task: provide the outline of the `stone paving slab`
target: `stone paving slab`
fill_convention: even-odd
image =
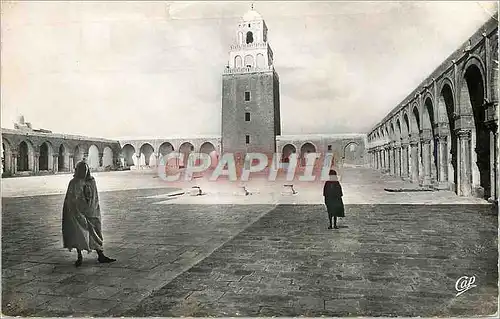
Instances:
[[[163,206],[154,205],[145,197],[166,191],[157,189],[117,191],[101,193],[101,206],[103,214],[103,229],[106,253],[119,260],[115,263],[102,265],[97,262],[95,252],[89,255],[85,252],[83,266],[77,269],[73,265],[77,255],[62,248],[61,223],[63,196],[58,195],[9,198],[3,198],[2,206],[2,311],[5,316],[32,316],[103,315],[104,312],[117,313],[135,305],[142,299],[206,257],[215,249],[236,235],[274,207],[265,205],[249,206]]]
[[[375,316],[456,316],[493,315],[498,308],[497,217],[488,205],[449,205],[433,206],[411,205],[348,205],[339,230],[327,230],[323,206],[296,206],[282,205],[271,211],[195,266],[143,300],[135,309],[120,313],[126,316]],[[455,287],[456,280],[463,275],[476,275],[478,286],[457,297]]]

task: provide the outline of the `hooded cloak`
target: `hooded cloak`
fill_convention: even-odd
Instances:
[[[80,162],[76,165],[74,176],[69,183],[63,207],[62,226],[63,241],[64,247],[70,251],[74,248],[87,251],[96,250],[102,250],[102,245],[101,218],[98,194],[95,180],[90,174],[89,166],[84,162]]]
[[[330,180],[325,182],[323,191],[323,195],[325,199],[325,203],[327,207],[328,212],[330,216],[341,217],[345,217],[344,206],[342,198],[343,195],[342,188],[338,180],[337,175],[335,171],[330,171]]]

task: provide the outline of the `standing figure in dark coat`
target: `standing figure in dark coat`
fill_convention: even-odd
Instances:
[[[90,170],[88,166],[85,162],[79,162],[75,168],[74,178],[69,183],[63,207],[62,226],[63,241],[64,247],[71,251],[74,247],[77,251],[77,260],[74,265],[78,267],[82,265],[82,250],[90,251],[96,250],[99,263],[107,263],[116,261],[116,260],[105,256],[103,252],[103,239],[101,225],[101,215],[98,194],[95,180],[90,174]]]
[[[330,170],[329,175],[330,179],[325,182],[324,186],[323,195],[325,198],[325,203],[327,208],[329,220],[329,225],[328,229],[332,229],[332,217],[333,219],[333,228],[338,229],[337,224],[337,217],[345,217],[344,212],[344,206],[342,198],[343,195],[342,188],[338,180],[337,174],[335,170]]]

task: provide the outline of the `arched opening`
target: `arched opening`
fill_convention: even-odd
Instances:
[[[26,141],[22,141],[19,145],[18,148],[17,169],[19,172],[28,171],[29,169],[29,147]]]
[[[74,155],[73,157],[74,159],[73,164],[75,168],[76,166],[76,164],[81,161],[82,161],[84,156],[83,147],[79,146],[76,146],[74,151]]]
[[[61,144],[58,151],[58,171],[66,171],[66,149],[64,145],[62,144]]]
[[[294,145],[290,144],[286,144],[283,148],[282,153],[282,160],[280,160],[284,163],[289,163],[289,161],[290,155],[296,153],[296,148]]]
[[[254,59],[252,55],[246,55],[244,59],[245,67],[250,68],[254,67]]]
[[[241,68],[242,66],[242,60],[241,56],[237,55],[235,58],[235,68]]]
[[[45,142],[40,145],[39,164],[39,170],[42,171],[48,171],[49,169],[49,156],[51,156],[49,148],[50,148],[47,142]]]
[[[243,44],[243,32],[238,32],[238,44]]]
[[[185,168],[188,163],[189,158],[189,154],[193,151],[194,151],[194,147],[191,143],[187,142],[185,142],[180,146],[179,151],[179,153],[182,154],[181,158],[179,161],[179,167],[181,168]]]
[[[410,149],[409,147],[405,147],[402,151],[403,151],[402,160],[402,166],[403,172],[405,177],[409,177],[410,169]],[[403,116],[402,135],[406,140],[407,144],[409,141],[409,120],[407,115],[406,112]]]
[[[159,148],[159,153],[162,155],[166,155],[174,151],[174,148],[172,144],[168,142],[165,142],[161,144]]]
[[[343,162],[346,164],[356,165],[360,164],[360,154],[361,148],[360,148],[358,143],[354,142],[348,142],[344,148],[343,153]]]
[[[483,76],[477,65],[470,65],[467,69],[464,75],[466,85],[462,85],[460,100],[462,114],[470,114],[471,109],[473,114],[475,130],[472,131],[472,156],[471,160],[472,168],[472,183],[476,188],[480,186],[484,198],[489,198],[491,194],[490,159],[490,142],[489,131],[485,125],[484,92]]]
[[[99,158],[99,150],[96,145],[92,145],[89,147],[88,154],[88,159],[87,163],[88,163],[90,169],[97,169],[100,167]]]
[[[432,101],[429,96],[424,103],[425,108],[423,112],[423,118],[424,122],[423,124],[425,129],[429,129],[431,133],[431,143],[430,147],[431,155],[430,153],[431,159],[431,167],[430,176],[432,181],[435,182],[437,181],[438,164],[437,161],[438,155],[438,151],[437,144],[438,146],[437,138],[435,130],[434,109]]]
[[[137,165],[135,155],[135,149],[132,145],[128,144],[127,144],[122,147],[122,149],[123,163],[121,164],[125,167],[129,167]]]
[[[401,141],[402,135],[402,131],[401,124],[399,119],[397,119],[396,122],[396,141]]]
[[[409,122],[408,115],[406,114],[404,114],[403,119],[403,128],[402,126],[403,133],[405,137],[409,137]]]
[[[214,168],[217,166],[218,162],[218,155],[213,144],[209,142],[205,142],[201,145],[200,149],[200,153],[208,154],[209,155],[211,159],[211,163],[210,168]],[[199,165],[198,162],[197,165]]]
[[[172,144],[168,142],[165,142],[160,145],[159,150],[160,156],[162,157],[172,152],[174,152],[174,148]],[[171,158],[167,163],[163,163],[165,165],[171,167],[178,167],[178,159],[176,158]],[[160,163],[158,164],[162,164],[161,159],[160,157]]]
[[[411,123],[410,121],[411,136],[413,140],[417,140],[419,146],[415,151],[411,150],[410,153],[411,159],[410,163],[410,167],[412,174],[412,180],[415,182],[419,182],[420,173],[422,172],[421,153],[421,143],[419,142],[421,129],[420,126],[420,121],[419,112],[417,106],[415,105],[412,110],[410,118]]]
[[[300,156],[301,160],[300,161],[301,166],[305,166],[309,164],[310,165],[314,165],[314,163],[307,163],[307,155],[310,153],[314,153],[316,152],[316,148],[312,143],[308,142],[301,146],[300,153],[301,153]]]
[[[154,150],[154,148],[148,143],[146,143],[142,145],[140,149],[140,159],[139,166],[149,166],[153,164],[152,162],[151,164],[151,156],[153,156]]]
[[[106,146],[103,151],[102,166],[106,168],[106,169],[110,169],[113,165],[113,152],[111,148],[107,146]]]
[[[449,137],[447,141],[447,147],[446,152],[450,157],[448,163],[446,163],[448,172],[447,177],[453,191],[458,194],[458,188],[457,190],[458,181],[457,158],[457,153],[458,141],[455,129],[454,108],[453,92],[450,86],[447,84],[442,88],[438,103],[438,120],[441,125],[449,129]]]
[[[254,39],[253,37],[253,33],[250,31],[248,31],[246,35],[246,44],[248,44],[253,43]]]

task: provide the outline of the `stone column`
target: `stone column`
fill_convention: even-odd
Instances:
[[[4,149],[5,153],[3,172],[8,174],[12,174],[12,153],[10,152],[6,152]]]
[[[497,91],[491,89],[490,95],[487,102],[484,106],[485,110],[485,122],[486,126],[490,131],[489,137],[490,141],[490,196],[488,200],[498,202],[499,194],[498,165],[498,128],[498,110]],[[492,70],[495,72],[494,80],[498,80],[496,70]],[[485,41],[488,41],[488,38],[485,38]],[[490,68],[487,68],[489,72]]]
[[[423,179],[422,183],[424,186],[428,186],[432,185],[431,172],[432,159],[431,142],[431,134],[430,130],[423,130],[420,140],[422,144],[422,153],[423,175]]]
[[[379,145],[376,149],[377,165],[377,169],[380,170],[382,165],[381,159],[381,155],[380,148]]]
[[[17,173],[17,168],[18,153],[16,151],[12,151],[11,164],[11,174],[14,175]]]
[[[155,167],[158,167],[160,163],[160,158],[161,160],[162,155],[159,151],[158,153],[155,153]]]
[[[391,168],[390,161],[390,146],[391,145],[387,144],[384,146],[385,158],[385,173],[391,174],[390,173],[390,166]]]
[[[379,161],[379,170],[382,171],[384,167],[384,151],[382,147],[379,147],[378,151]]]
[[[459,162],[458,169],[459,176],[458,181],[458,191],[460,196],[464,196],[468,197],[472,196],[471,171],[471,130],[465,129],[461,129],[457,131],[459,150],[458,164]]]
[[[486,124],[490,132],[490,185],[491,183],[490,190],[490,194],[489,201],[498,201],[498,166],[497,168],[498,162],[497,158],[498,156],[498,126],[495,122],[491,122]]]
[[[136,153],[135,155],[137,160],[136,159],[137,166],[136,164],[136,169],[140,169],[141,167],[141,153]]]
[[[382,160],[381,171],[384,172],[386,168],[386,151],[385,146],[386,145],[382,146],[381,151],[382,156],[381,158]]]
[[[116,165],[118,165],[119,166],[114,168],[124,168],[125,166],[125,160],[124,155],[120,153],[118,157],[113,156],[113,162],[117,164],[113,164]]]
[[[103,155],[104,155],[101,151],[99,154],[98,152],[99,163],[99,167],[103,167]]]
[[[401,176],[405,179],[409,177],[408,170],[409,166],[408,159],[408,149],[409,145],[408,141],[404,140],[401,144],[401,154],[402,152],[401,161]]]
[[[419,171],[418,166],[419,168],[418,149],[418,142],[417,140],[412,138],[410,142],[410,146],[411,154],[410,158],[411,162],[411,181],[418,184],[419,182]]]
[[[52,164],[53,162],[52,169],[55,174],[56,173],[58,172],[58,158],[59,160],[58,154],[53,154],[53,159]]]
[[[39,163],[40,153],[38,152],[33,152],[33,170],[32,168],[33,173],[37,174],[39,171]]]
[[[402,177],[401,168],[401,144],[400,142],[396,142],[394,152],[395,150],[396,158],[395,166],[396,172],[396,176]]]
[[[438,189],[449,189],[448,176],[448,147],[447,143],[448,135],[437,135],[438,151]]]
[[[385,144],[387,145],[384,145],[384,171],[385,173],[389,172],[390,167],[389,160],[390,162],[389,153],[389,144]]]
[[[70,172],[74,172],[75,163],[74,162],[74,156],[73,154],[69,154],[68,159],[69,159],[68,164],[69,165],[68,170]]]

